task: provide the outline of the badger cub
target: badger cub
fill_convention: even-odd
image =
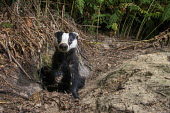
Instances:
[[[83,87],[85,83],[85,78],[79,74],[79,61],[76,50],[77,48],[78,33],[74,32],[71,33],[57,32],[55,34],[55,47],[56,49],[52,59],[52,77],[53,75],[54,79],[59,78],[61,78],[61,82],[59,82],[58,86],[58,90],[64,92],[64,91],[68,92],[72,91],[71,92],[74,98],[78,98],[79,97],[78,92],[79,89]]]

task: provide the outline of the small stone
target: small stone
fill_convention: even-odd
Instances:
[[[49,106],[50,105],[46,104],[44,106],[45,109],[49,108]]]
[[[4,109],[4,108],[0,106],[0,113],[3,113]]]
[[[34,106],[37,107],[41,107],[42,104],[40,103],[38,103]]]
[[[102,44],[105,50],[106,49],[110,49],[110,48],[109,44]]]

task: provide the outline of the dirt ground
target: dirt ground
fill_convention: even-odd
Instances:
[[[5,83],[4,87],[9,90],[5,90],[0,91],[0,112],[5,113],[18,112],[23,113],[49,113],[66,112],[71,113],[88,112],[86,113],[92,112],[113,112],[117,113],[126,112],[132,113],[136,111],[132,110],[126,109],[123,110],[118,107],[111,110],[108,110],[102,109],[105,104],[106,103],[100,103],[102,102],[104,97],[103,94],[107,94],[110,87],[106,90],[102,90],[98,88],[96,88],[96,82],[105,76],[107,76],[106,72],[113,71],[125,61],[128,61],[136,56],[144,54],[154,53],[160,51],[169,51],[169,48],[165,48],[160,50],[149,47],[141,49],[135,49],[135,50],[130,48],[124,49],[117,51],[117,48],[122,48],[127,46],[127,44],[117,43],[113,43],[115,44],[103,44],[94,46],[93,44],[90,49],[90,51],[94,51],[88,57],[88,61],[91,65],[92,73],[86,82],[86,87],[81,90],[80,91],[80,99],[78,100],[73,99],[73,98],[70,94],[55,92],[49,92],[45,90],[40,90],[39,92],[35,93],[30,93],[34,95],[30,95],[21,91],[21,93],[18,93],[19,89],[23,89],[28,91],[25,92],[35,92],[31,90],[29,91],[27,90],[31,89],[35,89],[37,91],[38,87],[39,88],[37,84],[33,82],[25,87],[18,88],[18,90],[13,90],[13,86],[9,86],[9,85],[5,78],[2,77],[2,74],[7,74],[9,78],[13,77],[14,80],[17,74],[22,73],[20,69],[19,70],[15,63],[10,63],[5,66],[6,67],[0,68],[4,71],[1,74],[2,79],[1,80],[2,85]],[[96,108],[96,103],[93,102],[95,101],[87,101],[88,99],[93,100],[94,98],[99,100],[99,111]],[[116,82],[115,81],[114,86],[119,88],[119,84],[125,82],[123,81],[119,81],[121,82]],[[27,64],[27,66],[32,69],[33,67],[31,68],[32,64]],[[120,100],[116,101],[113,102],[118,104]],[[23,78],[22,77],[20,81],[22,85],[22,82]],[[122,95],[118,94],[117,94],[119,98]],[[0,88],[4,89],[3,86]],[[123,79],[127,79],[126,77]],[[162,111],[166,112],[166,110]],[[119,80],[119,78],[116,79]],[[116,91],[119,92],[119,90]]]
[[[130,113],[137,112],[133,109],[131,109],[123,105],[122,110],[120,106],[112,106],[106,102],[112,103],[112,98],[106,98],[110,93],[109,91],[112,87],[112,85],[105,89],[101,91],[102,87],[97,83],[109,74],[107,72],[111,72],[117,69],[124,61],[128,61],[136,56],[159,52],[170,52],[168,47],[161,47],[158,42],[163,38],[164,38],[164,34],[159,37],[153,38],[155,40],[148,40],[147,42],[139,41],[133,41],[129,39],[124,40],[120,40],[121,37],[111,37],[99,34],[98,38],[101,39],[97,44],[95,41],[95,36],[88,34],[82,32],[73,21],[69,21],[72,19],[62,19],[56,15],[51,15],[48,17],[41,16],[39,21],[36,17],[32,18],[11,14],[11,17],[3,16],[6,14],[1,14],[0,22],[1,23],[0,30],[1,28],[0,35],[0,113],[56,113],[60,112],[67,113],[92,113],[97,112]],[[37,74],[37,70],[46,65],[50,65],[52,55],[54,51],[53,42],[53,36],[54,32],[59,31],[62,26],[65,31],[70,32],[74,31],[80,34],[79,45],[81,49],[81,55],[88,66],[91,72],[89,77],[86,82],[86,86],[81,90],[79,91],[80,95],[80,99],[78,100],[73,99],[72,95],[66,93],[52,92],[42,89],[41,82]],[[114,83],[113,90],[115,97],[120,98],[124,94],[119,92],[123,90],[123,83],[126,87],[126,81],[129,77],[123,75],[124,79],[117,78],[112,81],[119,81]],[[160,106],[160,112],[166,112],[163,104],[163,107]],[[2,23],[9,24],[11,25],[7,28],[2,26]],[[144,108],[148,109],[146,105],[144,105],[149,103],[142,103]],[[114,103],[119,103],[121,100],[114,100]],[[41,23],[39,27],[37,27],[39,22]],[[169,100],[169,96],[165,95],[166,96]],[[132,100],[129,101],[133,104]],[[56,18],[56,20],[52,19]],[[125,94],[128,92],[123,93]]]
[[[169,96],[170,92],[170,78],[169,80],[170,75],[169,71],[170,67],[170,63],[168,59],[166,59],[170,56],[170,52],[154,52],[156,53],[152,53],[140,55],[133,58],[129,60],[124,61],[122,65],[119,66],[115,69],[111,70],[106,73],[102,74],[97,78],[95,82],[89,85],[84,89],[82,90],[84,94],[84,96],[81,102],[90,106],[97,112],[107,112],[105,113],[112,112],[116,112],[145,113],[168,113],[170,110],[170,100]],[[84,93],[87,92],[89,93]]]

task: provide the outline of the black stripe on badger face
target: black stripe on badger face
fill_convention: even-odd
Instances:
[[[62,52],[68,52],[70,49],[75,48],[77,47],[77,43],[78,33],[74,32],[71,33],[57,32],[55,34],[56,39],[55,42],[55,46],[57,46],[58,50]]]

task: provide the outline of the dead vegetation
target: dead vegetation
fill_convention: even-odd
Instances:
[[[61,30],[68,32],[77,32],[80,34],[80,38],[79,43],[81,51],[81,56],[85,59],[86,63],[90,68],[92,72],[92,74],[88,81],[90,84],[98,77],[100,73],[103,73],[116,66],[122,62],[123,60],[131,58],[136,55],[136,51],[140,51],[140,55],[142,50],[152,46],[156,48],[160,47],[160,42],[167,42],[170,36],[169,31],[164,34],[162,33],[154,38],[150,40],[140,41],[120,41],[113,37],[111,39],[111,43],[105,43],[102,41],[99,43],[93,41],[95,37],[88,34],[86,34],[81,31],[70,17],[65,18],[65,17],[56,14],[52,11],[48,9],[46,15],[41,12],[39,15],[35,15],[33,9],[23,9],[22,15],[21,12],[14,11],[8,6],[4,12],[0,14],[1,18],[0,19],[0,80],[0,111],[11,112],[20,112],[18,111],[27,112],[52,112],[56,111],[79,112],[85,109],[90,111],[94,110],[86,105],[81,104],[79,100],[75,101],[67,94],[63,94],[55,92],[39,91],[40,87],[37,83],[41,83],[37,74],[37,69],[41,68],[44,65],[49,65],[51,56],[53,53],[53,37],[54,32]],[[34,4],[30,4],[30,7],[38,8]],[[104,40],[107,39],[106,36],[99,35],[100,37],[104,37]]]

